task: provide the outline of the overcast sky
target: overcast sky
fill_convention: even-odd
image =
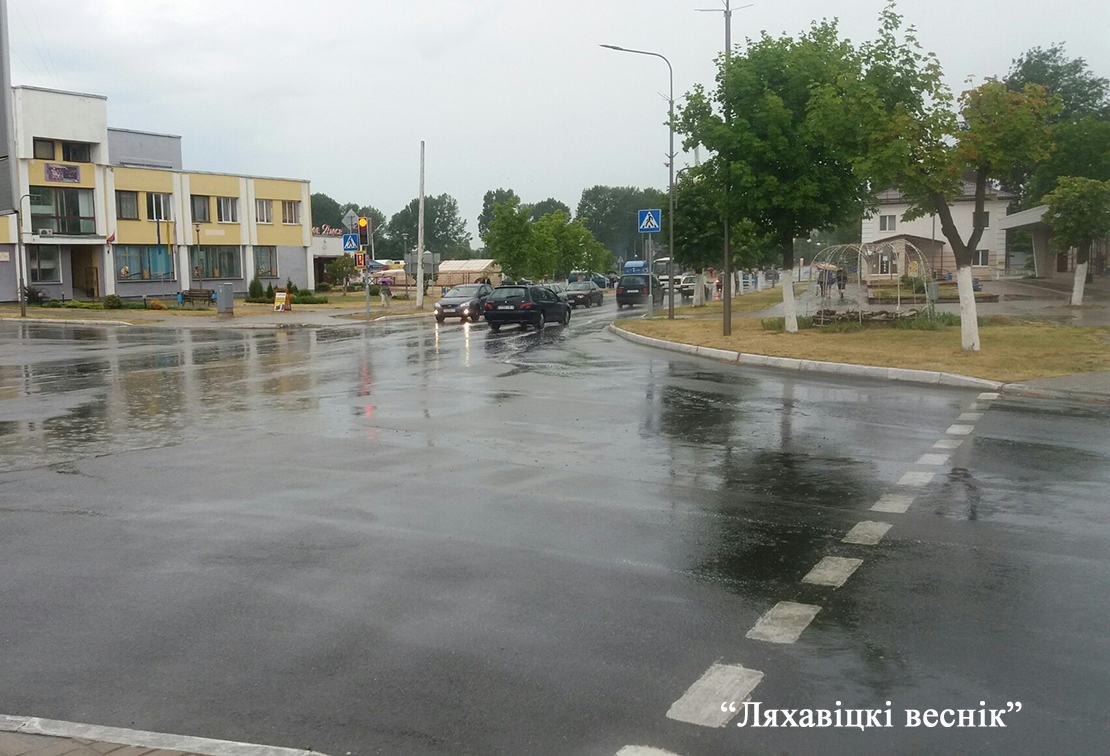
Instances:
[[[721,14],[695,12],[695,8],[720,7],[720,0],[167,0],[8,0],[14,83],[107,95],[109,126],[180,134],[186,168],[310,179],[313,188],[339,200],[373,204],[389,216],[418,193],[419,140],[427,140],[426,192],[454,195],[473,234],[485,190],[510,186],[528,202],[554,196],[574,208],[584,187],[605,184],[666,187],[666,66],[661,60],[600,49],[602,42],[667,54],[674,66],[676,99],[696,82],[712,83],[714,57],[724,45]],[[1065,42],[1069,56],[1085,58],[1096,73],[1110,76],[1110,9],[1098,0],[1072,0],[1051,4],[1029,0],[903,0],[899,9],[918,28],[923,45],[939,54],[951,86],[960,92],[968,78],[1005,74],[1012,59],[1031,46]],[[759,0],[734,14],[734,43],[759,32],[796,33],[816,18],[838,16],[843,34],[858,42],[872,35],[883,0]],[[680,156],[678,168],[693,161],[691,156]]]

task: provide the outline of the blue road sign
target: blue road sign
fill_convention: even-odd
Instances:
[[[343,234],[343,250],[345,251],[357,252],[360,248],[358,242],[357,234]]]
[[[640,233],[658,233],[661,229],[661,210],[657,209],[649,209],[647,210],[639,210],[638,217],[638,229]]]

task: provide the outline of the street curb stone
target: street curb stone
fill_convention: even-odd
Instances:
[[[55,318],[29,318],[10,316],[0,316],[0,321],[5,321],[69,325],[83,325],[102,326],[102,325],[131,327],[133,324],[125,321],[102,319],[77,319]]]
[[[1006,385],[996,381],[943,372],[840,363],[752,354],[699,346],[649,337],[630,332],[611,323],[607,330],[631,342],[676,352],[715,359],[720,361],[803,372],[813,372],[874,379],[985,390],[1001,390]]]
[[[80,739],[143,748],[185,752],[207,756],[324,756],[314,751],[244,743],[221,740],[102,726],[30,717],[0,715],[0,731],[43,736]]]

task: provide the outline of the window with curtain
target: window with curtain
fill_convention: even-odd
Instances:
[[[196,195],[191,195],[191,202],[192,214],[194,222],[203,222],[205,223],[210,221],[210,199],[208,196]]]
[[[202,245],[190,247],[190,261],[194,275],[200,278],[215,279],[223,278],[227,279],[242,278],[240,246],[216,245]]]
[[[300,201],[294,201],[282,200],[283,224],[300,224]]]
[[[277,257],[277,251],[275,246],[255,246],[255,260],[257,271],[259,278],[278,278]]]
[[[116,190],[117,219],[122,220],[135,220],[139,219],[138,204],[138,194],[134,191],[128,191]]]
[[[265,199],[256,199],[256,211],[257,223],[272,224],[272,201]]]
[[[233,197],[217,197],[217,213],[219,222],[238,222],[237,213],[237,198]]]
[[[159,281],[174,281],[174,267],[172,250],[166,245],[114,245],[113,250],[116,260],[116,273],[118,281],[152,280]]]
[[[60,235],[95,235],[94,195],[92,189],[43,187],[31,186],[29,190],[33,234],[46,229]]]

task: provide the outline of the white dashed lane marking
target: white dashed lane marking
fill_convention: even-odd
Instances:
[[[671,706],[666,715],[670,719],[708,727],[723,727],[737,712],[720,710],[722,702],[744,702],[763,678],[763,673],[737,665],[714,664],[703,676],[690,687],[682,697]]]
[[[876,545],[883,537],[892,526],[890,523],[871,521],[862,521],[853,527],[842,541],[843,543],[859,545]]]
[[[774,643],[788,644],[796,642],[802,633],[821,609],[819,606],[784,601],[779,603],[760,618],[752,629],[746,634],[746,638]]]
[[[873,511],[895,513],[905,513],[909,508],[916,497],[908,494],[891,493],[883,495],[878,502],[870,508]]]
[[[931,466],[942,465],[946,463],[951,456],[946,454],[927,453],[922,455],[915,464],[920,465],[929,465]]]
[[[985,392],[978,395],[978,399],[983,400],[994,400],[999,398],[1000,394],[996,392]]]
[[[956,419],[961,422],[974,422],[983,418],[983,414],[978,412],[965,412]]]
[[[910,471],[905,473],[898,482],[898,485],[910,487],[921,487],[929,483],[934,476],[934,473],[913,471]]]
[[[645,746],[624,746],[615,756],[677,756],[677,754],[659,749]]]
[[[964,441],[960,439],[953,439],[945,438],[937,441],[932,448],[951,450],[957,449]]]
[[[862,563],[862,559],[826,556],[801,580],[804,583],[840,588]]]
[[[971,434],[974,429],[973,426],[964,424],[954,424],[947,429],[946,433],[950,435],[960,435],[965,436]]]

